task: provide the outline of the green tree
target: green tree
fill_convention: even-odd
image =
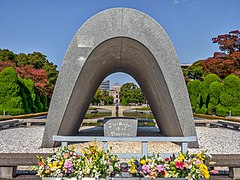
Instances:
[[[41,98],[39,93],[35,88],[35,92],[34,90],[35,94],[34,104],[36,109],[33,110],[36,112],[43,112],[43,105],[41,101]]]
[[[15,55],[13,52],[7,49],[0,49],[0,62],[3,61],[14,61]]]
[[[224,80],[224,84],[222,90],[220,94],[220,104],[217,108],[217,114],[225,116],[229,114],[230,110],[232,114],[233,115],[239,115],[240,108],[239,110],[240,102],[240,80],[237,76],[233,75],[228,75]]]
[[[208,105],[210,98],[209,96],[211,92],[210,89],[210,85],[214,82],[219,82],[221,81],[219,77],[215,74],[208,74],[204,79],[204,81],[200,83],[199,89],[200,87],[199,91],[201,91],[201,95],[203,99],[203,103],[206,104],[207,107]]]
[[[23,101],[23,106],[25,110],[25,113],[29,113],[33,112],[33,101],[32,96],[30,91],[26,85],[28,84],[29,80],[25,79],[23,79],[20,77],[18,77],[18,83],[20,87],[20,95]]]
[[[36,83],[36,81],[34,81],[40,77],[38,74],[39,74],[39,72],[35,70],[42,70],[46,71],[46,86],[39,86],[40,90],[38,91],[47,93],[48,98],[51,98],[58,75],[57,66],[53,64],[54,63],[48,61],[47,56],[39,52],[35,52],[27,54],[23,53],[15,54],[7,49],[0,49],[0,62],[11,62],[12,64],[11,66],[15,68],[17,70],[17,74],[22,77],[25,78],[30,74],[32,75],[31,79]],[[3,65],[5,69],[5,65],[0,63],[0,72],[4,68],[2,67]],[[38,85],[40,83],[38,82],[37,82]]]
[[[109,95],[109,91],[105,90],[103,90],[102,92],[101,90],[100,100],[104,105],[108,105],[113,104],[114,97]]]
[[[193,110],[194,112],[197,107],[197,100],[200,93],[200,91],[199,86],[201,82],[200,80],[192,80],[194,81],[190,81],[187,83],[187,87],[188,91],[191,104]]]
[[[127,83],[123,85],[120,90],[119,94],[121,103],[124,105],[126,105],[132,103],[140,103],[140,104],[145,102],[146,100],[144,95],[140,88],[138,87],[133,83]]]
[[[98,88],[94,95],[92,100],[91,103],[95,105],[98,105],[101,101],[101,90],[102,89]]]
[[[205,74],[205,73],[202,66],[200,65],[200,61],[197,61],[195,62],[190,66],[186,69],[183,69],[183,73],[185,78],[187,82],[191,80],[202,80]]]
[[[41,97],[41,101],[43,105],[43,112],[47,112],[48,110],[48,97],[46,95]]]
[[[198,90],[199,94],[195,105],[196,109],[195,110],[196,113],[201,113],[201,114],[205,112],[206,114],[207,112],[209,113],[212,107],[212,104],[209,104],[210,102],[211,96],[211,92],[210,87],[213,82],[220,82],[220,78],[217,75],[213,74],[208,74],[204,79],[204,81],[200,83],[199,82]],[[208,106],[210,105],[210,107]]]
[[[208,114],[216,114],[216,108],[217,106],[220,102],[220,94],[223,88],[223,83],[221,82],[214,82],[210,85],[209,89],[210,87],[210,98],[208,106]]]
[[[16,72],[13,67],[7,67],[9,68],[5,68],[0,74],[0,111],[2,114],[3,110],[7,111],[5,112],[11,115],[21,114],[25,113],[23,100],[22,99],[20,95],[21,93],[21,89],[18,83],[18,78]]]

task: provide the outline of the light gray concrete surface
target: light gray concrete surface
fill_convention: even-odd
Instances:
[[[76,134],[83,119],[92,98],[95,92],[104,78],[110,74],[117,72],[124,72],[129,74],[137,80],[147,98],[157,122],[158,126],[163,134],[167,136],[191,136],[196,134],[192,113],[187,91],[178,59],[174,48],[164,29],[153,19],[149,16],[139,11],[126,8],[114,8],[103,11],[92,17],[81,26],[70,44],[65,56],[55,88],[50,106],[42,143],[42,147],[49,147],[53,146],[52,135],[67,135]],[[198,145],[197,141],[194,145]]]

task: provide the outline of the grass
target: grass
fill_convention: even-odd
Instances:
[[[154,116],[153,115],[148,113],[148,114],[137,113],[133,112],[123,112],[123,115],[129,117],[133,117],[145,119],[154,119]]]
[[[135,108],[135,110],[151,110],[151,108],[149,107],[144,107],[140,108]]]
[[[85,119],[90,119],[102,117],[111,116],[112,113],[110,112],[111,113],[103,112],[99,112],[95,114],[87,114],[85,115]]]

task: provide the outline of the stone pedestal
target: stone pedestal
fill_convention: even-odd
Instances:
[[[124,118],[120,117],[122,118],[107,118],[103,120],[104,130],[104,136],[131,136],[136,137],[137,135],[137,130],[138,120],[134,118]]]
[[[0,179],[13,179],[11,178],[16,177],[16,171],[17,167],[0,167]]]
[[[229,176],[235,180],[240,180],[240,167],[236,168],[237,167],[229,167]]]

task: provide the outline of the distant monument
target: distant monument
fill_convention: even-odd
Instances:
[[[52,135],[73,135],[77,133],[94,94],[105,77],[115,72],[124,72],[132,76],[137,81],[147,98],[161,133],[167,136],[191,136],[196,135],[196,130],[194,125],[192,112],[186,87],[179,62],[174,48],[168,36],[164,30],[154,19],[142,12],[136,10],[125,8],[114,8],[103,11],[92,17],[80,27],[69,46],[62,65],[55,88],[50,106],[42,143],[42,147],[51,147],[55,144],[52,139]],[[197,141],[194,145],[198,145]]]

